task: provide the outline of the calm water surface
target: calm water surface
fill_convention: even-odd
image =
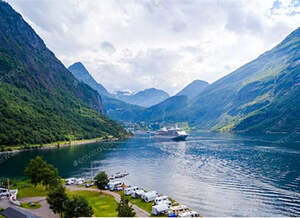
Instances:
[[[142,135],[138,135],[124,142],[110,143],[100,143],[56,149],[24,152],[9,158],[0,164],[0,176],[19,177],[23,175],[23,170],[31,158],[39,155],[57,167],[62,177],[79,176],[89,177],[101,170],[106,170],[109,174],[124,170],[130,173],[125,182],[134,185],[138,185],[148,190],[154,190],[167,195],[188,206],[206,216],[300,216],[300,145],[279,144],[247,138],[210,134],[194,134],[185,142],[173,142]]]

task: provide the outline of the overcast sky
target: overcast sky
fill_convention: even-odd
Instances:
[[[17,10],[42,38],[46,44],[67,67],[73,63],[79,61],[83,63],[96,80],[105,86],[109,91],[124,90],[138,91],[147,88],[153,87],[165,90],[170,94],[174,94],[193,80],[198,79],[213,82],[253,59],[265,51],[273,47],[292,31],[300,26],[300,2],[293,0],[233,0],[91,0],[81,1],[75,0],[7,0]]]

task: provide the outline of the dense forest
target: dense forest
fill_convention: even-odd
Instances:
[[[64,66],[46,46],[42,40],[27,23],[23,20],[22,16],[13,10],[10,5],[0,0],[0,145],[40,144],[64,140],[85,139],[112,136],[118,138],[126,136],[125,130],[115,122],[102,115],[103,111],[102,101],[100,95],[94,90],[87,85],[77,80]]]

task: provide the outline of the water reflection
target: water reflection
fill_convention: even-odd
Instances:
[[[227,135],[203,134],[195,134],[185,142],[176,142],[140,135],[123,142],[113,143],[102,143],[51,150],[26,152],[18,154],[0,165],[0,174],[7,176],[20,176],[29,159],[39,155],[59,168],[62,177],[77,176],[84,176],[88,177],[102,170],[112,173],[125,170],[131,174],[124,180],[128,183],[141,186],[149,190],[153,189],[170,196],[207,216],[300,216],[300,146],[285,144],[276,144],[266,140],[258,140]]]

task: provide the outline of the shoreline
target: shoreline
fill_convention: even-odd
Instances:
[[[21,148],[24,146],[10,146],[12,147],[7,146],[4,148],[9,148],[13,150],[9,151],[4,151],[0,152],[0,156],[2,154],[6,155],[4,154],[10,155],[8,154],[13,154],[21,152],[37,150],[51,149],[67,147],[78,146],[87,144],[91,144],[99,142],[112,142],[124,140],[130,137],[129,135],[128,137],[124,138],[118,138],[112,137],[104,139],[105,138],[98,138],[88,139],[76,140],[68,142],[67,141],[61,142],[63,141],[54,142],[42,145],[43,146],[37,145],[29,145],[32,147],[26,148]]]

